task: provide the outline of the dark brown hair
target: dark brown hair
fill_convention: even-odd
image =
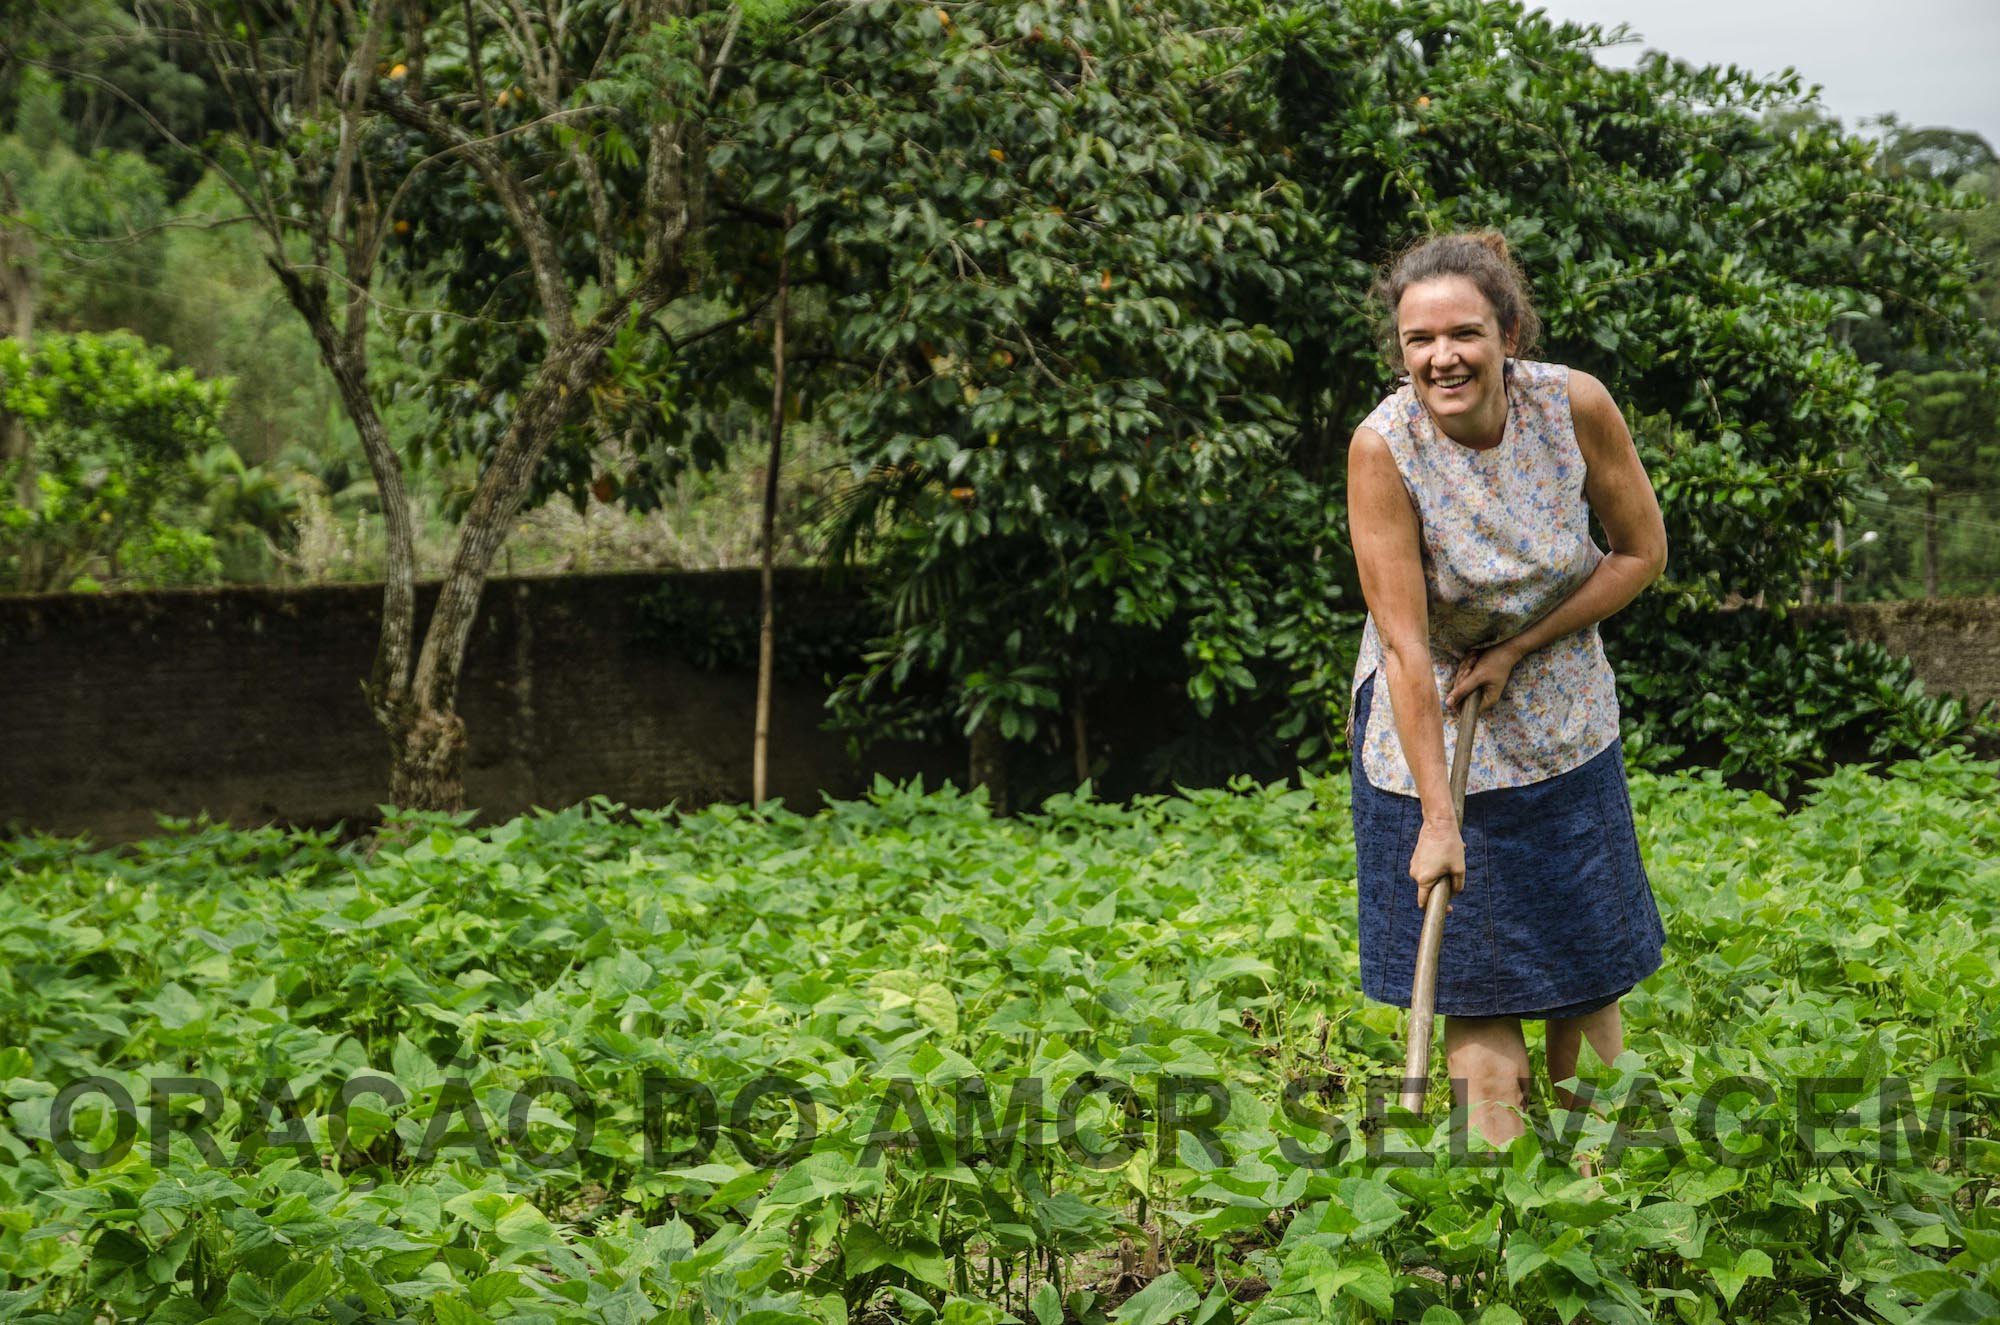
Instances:
[[[1418,241],[1397,254],[1380,272],[1372,292],[1380,304],[1382,341],[1390,364],[1399,371],[1406,368],[1396,320],[1401,298],[1412,284],[1445,276],[1460,276],[1472,281],[1493,308],[1504,341],[1510,334],[1515,340],[1514,355],[1527,356],[1538,344],[1541,324],[1530,297],[1526,278],[1499,231],[1486,230],[1451,233]]]

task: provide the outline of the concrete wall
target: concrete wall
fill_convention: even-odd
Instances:
[[[373,658],[380,589],[355,586],[0,598],[0,823],[120,840],[154,831],[153,813],[209,815],[236,823],[368,821],[387,796],[387,748],[359,688]],[[641,807],[749,798],[754,676],[697,669],[640,636],[639,604],[667,578],[654,573],[495,580],[486,590],[468,658],[459,707],[468,724],[467,797],[490,818],[601,795]],[[774,697],[771,790],[797,808],[817,806],[821,790],[850,796],[880,772],[963,778],[960,751],[879,746],[862,765],[847,758],[844,739],[821,731],[823,693],[819,686],[780,682]],[[754,614],[756,575],[730,572],[672,577],[682,587]],[[780,621],[797,621],[832,604],[812,575],[787,574],[781,582]]]

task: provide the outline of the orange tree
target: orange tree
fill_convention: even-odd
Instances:
[[[45,24],[0,27],[0,64],[40,66],[143,124],[180,168],[206,174],[232,190],[292,308],[306,325],[366,456],[385,525],[385,581],[376,658],[363,689],[389,744],[391,800],[404,806],[452,810],[462,802],[465,735],[456,693],[485,581],[522,508],[555,492],[581,493],[609,453],[654,449],[674,402],[672,360],[681,342],[746,315],[691,300],[707,214],[706,120],[749,16],[743,6],[688,0],[566,0],[562,4],[413,6],[381,0],[309,5],[211,0],[87,7],[77,15],[40,0]],[[451,556],[428,615],[418,612],[411,464],[427,445],[475,456],[477,477],[457,504]],[[144,55],[163,48],[221,102],[221,113],[189,118]],[[419,427],[390,403],[412,397],[425,407]]]

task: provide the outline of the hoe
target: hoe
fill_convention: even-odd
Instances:
[[[1452,894],[1448,879],[1440,879],[1430,892],[1421,929],[1412,986],[1401,1100],[1402,1107],[1413,1115],[1422,1113],[1429,1078],[1438,962],[1446,915]],[[1460,703],[1450,785],[1456,819],[1463,833],[1465,818],[1464,805],[1474,731],[1481,707],[1483,687],[1470,691]]]

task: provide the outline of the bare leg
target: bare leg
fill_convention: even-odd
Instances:
[[[1473,1018],[1448,1016],[1445,1020],[1445,1044],[1455,1103],[1467,1107],[1469,1121],[1492,1145],[1503,1146],[1524,1131],[1524,1123],[1516,1111],[1523,1106],[1532,1067],[1518,1017]]]
[[[1576,1110],[1582,1105],[1575,1093],[1554,1084],[1575,1075],[1581,1044],[1585,1037],[1600,1060],[1609,1064],[1622,1050],[1622,1021],[1619,1004],[1614,1002],[1604,1008],[1581,1017],[1549,1019],[1546,1023],[1545,1057],[1551,1083],[1558,1102],[1566,1109]],[[1596,1175],[1595,1165],[1589,1157],[1577,1156],[1577,1169],[1585,1178]]]
[[[1608,1064],[1622,1052],[1622,1022],[1619,1002],[1614,1002],[1606,1007],[1580,1017],[1551,1019],[1546,1022],[1545,1057],[1551,1085],[1574,1075],[1580,1054],[1581,1043],[1585,1037],[1600,1060]],[[1580,1104],[1572,1092],[1558,1086],[1553,1090],[1557,1100],[1564,1108],[1575,1110]]]

